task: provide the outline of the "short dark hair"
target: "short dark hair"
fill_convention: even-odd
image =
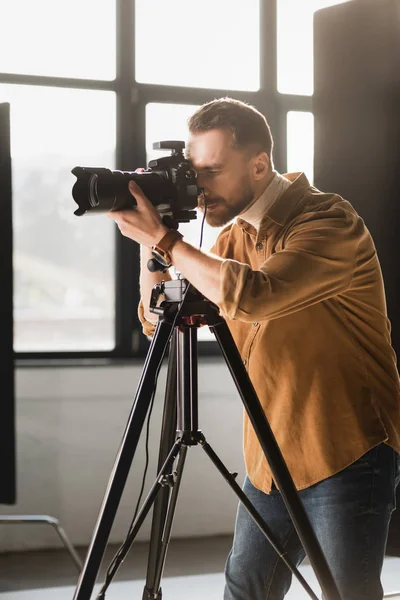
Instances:
[[[244,102],[227,97],[216,99],[203,105],[189,118],[188,122],[189,132],[194,134],[216,129],[222,129],[232,132],[233,147],[253,150],[253,148],[258,152],[266,152],[272,162],[272,157],[273,141],[269,125],[264,115],[253,106]]]

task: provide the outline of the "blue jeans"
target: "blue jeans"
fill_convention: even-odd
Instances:
[[[380,579],[391,515],[395,507],[395,491],[400,478],[400,466],[399,455],[387,445],[381,443],[342,471],[308,488],[301,490],[299,494],[343,600],[382,600],[383,591]],[[224,600],[282,600],[290,587],[293,574],[279,557],[241,503],[238,509],[233,546],[226,563]],[[285,550],[291,563],[299,566],[305,557],[305,553],[291,521],[279,491],[275,487],[269,495],[255,488],[246,477],[244,491],[273,533],[275,539]]]

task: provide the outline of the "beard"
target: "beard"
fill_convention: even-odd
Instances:
[[[214,228],[218,228],[226,225],[246,209],[246,208],[254,199],[254,191],[249,182],[246,182],[240,195],[238,200],[228,200],[220,196],[218,197],[208,197],[205,203],[213,205],[212,210],[207,211],[205,217],[207,224]]]

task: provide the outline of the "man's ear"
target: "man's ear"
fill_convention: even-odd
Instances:
[[[256,180],[263,179],[268,173],[270,169],[270,161],[268,156],[266,152],[262,152],[255,156],[254,161],[254,176]]]

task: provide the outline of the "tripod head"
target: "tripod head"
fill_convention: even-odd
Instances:
[[[204,324],[213,325],[224,320],[219,314],[219,310],[217,306],[207,299],[185,279],[182,278],[170,281],[164,281],[154,286],[151,294],[149,311],[167,320],[174,320],[176,325],[185,325],[199,327]],[[163,301],[158,305],[160,296],[164,296]]]

